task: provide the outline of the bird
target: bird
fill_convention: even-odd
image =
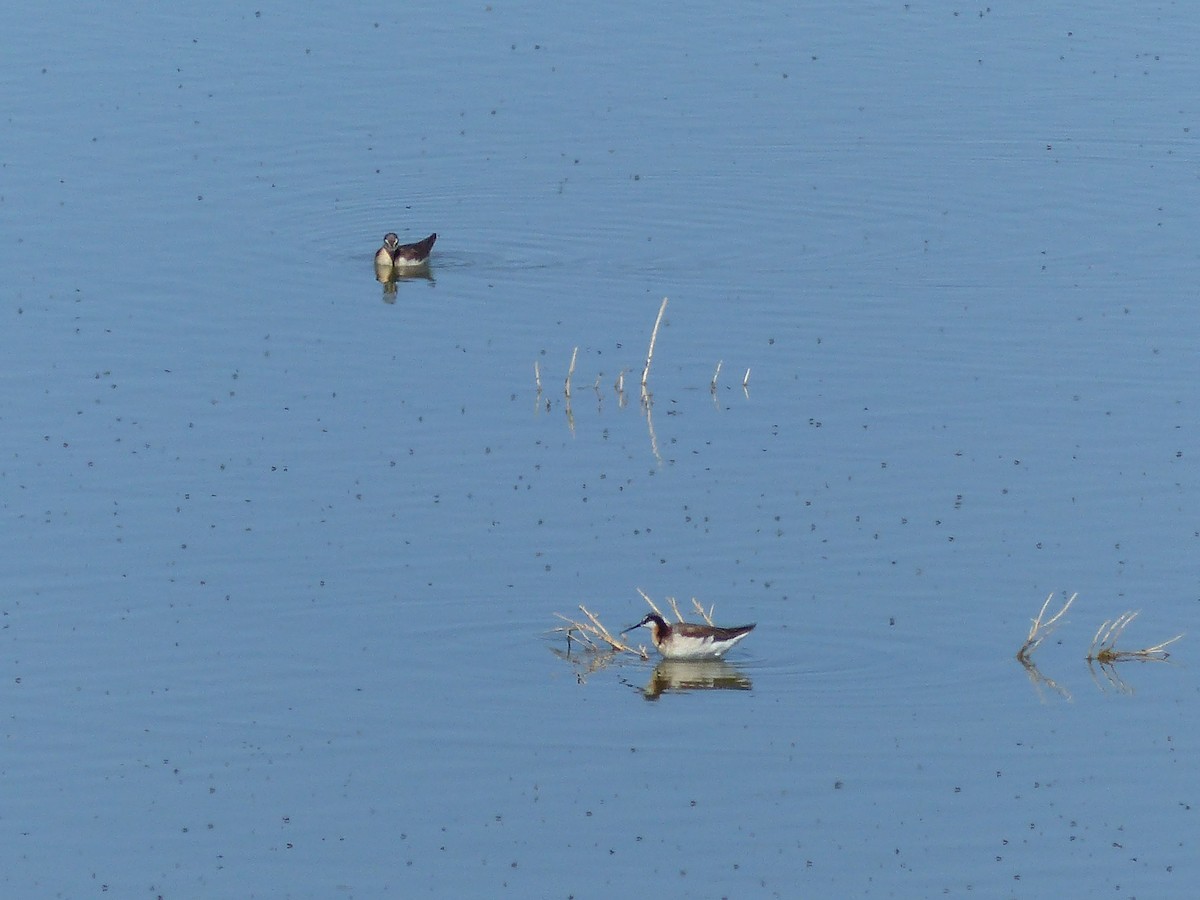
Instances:
[[[638,623],[620,632],[624,634],[640,627],[650,627],[653,642],[663,658],[689,660],[720,658],[723,654],[749,634],[755,627],[757,623],[727,628],[683,622],[670,624],[656,613],[649,613]]]
[[[400,244],[397,234],[390,232],[384,236],[383,244],[374,257],[376,266],[388,266],[396,268],[413,268],[426,265],[437,236],[436,232],[421,241],[409,244]]]

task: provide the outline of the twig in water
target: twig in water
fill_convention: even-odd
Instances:
[[[573,639],[585,645],[586,649],[597,652],[603,651],[601,643],[606,644],[614,650],[631,653],[644,659],[648,658],[648,654],[643,650],[631,647],[611,634],[595,615],[580,603],[579,608],[587,618],[587,622],[578,621],[556,613],[557,617],[568,623],[568,627],[561,627],[553,630],[559,633],[565,633],[569,642]]]
[[[715,610],[715,605],[713,605],[706,611],[694,596],[692,602],[694,607],[699,614],[709,626],[715,625],[712,619],[712,614]]]
[[[646,601],[653,611],[661,617],[662,613],[661,612],[649,596],[639,587],[636,589],[640,596]]]
[[[542,393],[542,385],[540,375],[540,367],[538,361],[535,360],[534,370],[535,368],[535,380],[536,390],[539,395]]]
[[[1086,658],[1088,662],[1096,662],[1102,665],[1110,665],[1124,660],[1155,661],[1166,660],[1170,654],[1164,648],[1184,637],[1182,633],[1168,640],[1147,648],[1136,650],[1118,650],[1115,645],[1127,626],[1139,615],[1140,611],[1128,611],[1115,619],[1106,621],[1101,625],[1093,639],[1089,652]]]
[[[722,365],[723,361],[719,361],[716,366],[711,382],[710,387],[711,392],[715,393],[717,390],[717,384],[718,378]]]
[[[586,649],[597,650],[601,649],[597,643],[590,638],[588,627],[556,612],[555,616],[568,623],[568,627],[561,627],[553,629],[553,633],[565,633],[568,644],[568,653],[572,640],[584,645]]]
[[[1032,622],[1028,637],[1016,655],[1018,660],[1026,662],[1031,654],[1054,629],[1059,621],[1077,597],[1077,593],[1072,594],[1063,606],[1053,617],[1043,622],[1043,617],[1054,595],[1052,592],[1047,598],[1037,616]]]
[[[571,397],[571,381],[575,368],[578,349],[578,345],[574,349],[565,382],[564,391],[567,398]]]
[[[678,622],[685,622],[684,617],[678,608],[676,599],[672,596],[668,596],[667,600],[671,607],[673,614]]]
[[[692,600],[694,608],[707,624],[714,625],[712,615],[715,609],[715,605],[706,611],[694,596]],[[686,621],[679,609],[675,597],[666,597],[667,601],[676,620],[680,622]],[[638,592],[656,614],[666,618],[653,601],[641,588],[637,588]]]
[[[658,313],[649,344],[648,353],[641,380],[642,389],[646,387],[658,331],[668,302],[668,298],[664,297]]]
[[[747,368],[743,380],[742,385],[744,389],[748,389],[748,383],[750,375],[750,368]]]

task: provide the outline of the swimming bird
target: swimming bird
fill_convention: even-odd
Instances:
[[[640,627],[651,628],[653,642],[663,657],[669,659],[709,659],[718,658],[744,638],[755,628],[755,624],[727,628],[683,622],[668,624],[659,614],[651,613],[638,623],[624,630],[621,635]]]
[[[427,264],[431,250],[437,237],[436,232],[416,243],[400,244],[397,234],[389,232],[385,235],[382,246],[375,255],[375,265],[380,266],[391,266],[397,268],[413,268]]]

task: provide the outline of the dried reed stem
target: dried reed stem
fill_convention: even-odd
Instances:
[[[564,391],[567,398],[571,397],[571,380],[575,369],[578,350],[578,345],[574,348],[565,382]]]
[[[712,615],[715,609],[715,605],[711,606],[707,612],[694,596],[693,597],[692,602],[694,607],[699,614],[705,621],[710,626],[714,625]]]
[[[1103,665],[1108,665],[1125,660],[1160,661],[1167,659],[1170,654],[1164,648],[1184,637],[1182,633],[1168,640],[1152,646],[1136,650],[1121,650],[1116,647],[1116,643],[1130,623],[1139,615],[1141,611],[1128,611],[1112,620],[1105,620],[1097,631],[1086,658],[1088,662],[1097,662]]]
[[[715,605],[706,611],[697,599],[693,597],[692,602],[694,608],[707,624],[714,625],[712,615],[715,609]],[[686,621],[679,609],[676,598],[668,596],[666,599],[676,620],[680,622]],[[636,588],[639,594],[657,615],[667,620],[667,618],[652,600],[641,588]]]
[[[667,598],[668,602],[671,606],[672,612],[678,622],[682,622],[685,621],[682,614],[678,608],[676,599],[672,596]]]
[[[668,302],[668,298],[664,297],[653,328],[649,344],[648,352],[646,361],[641,380],[642,388],[646,387],[653,354],[659,328]]]
[[[565,628],[561,627],[552,630],[556,633],[565,633],[569,644],[572,639],[584,644],[590,649],[600,650],[599,646],[589,637],[590,628],[559,613],[554,613],[555,616],[568,623],[569,627]]]
[[[1052,592],[1047,598],[1037,616],[1032,623],[1027,639],[1017,653],[1017,658],[1023,662],[1027,660],[1031,654],[1054,629],[1059,621],[1077,597],[1077,593],[1072,594],[1063,606],[1053,617],[1043,622],[1043,617],[1054,595]]]
[[[718,377],[722,367],[723,361],[718,361],[710,385],[711,392],[715,393],[717,390]]]
[[[600,636],[614,646],[620,649],[620,642],[615,641],[611,636],[607,629],[600,623],[596,616],[580,603],[579,609],[585,614]]]
[[[561,614],[555,613],[557,617],[568,623],[569,627],[554,629],[560,633],[565,632],[569,641],[573,638],[580,641],[589,649],[597,652],[602,650],[600,643],[606,644],[615,651],[628,652],[645,659],[649,656],[643,649],[631,647],[613,635],[590,610],[580,603],[579,608],[587,618],[587,623],[575,620]]]
[[[651,608],[654,612],[665,619],[665,617],[649,596],[640,588],[635,588],[639,594]]]

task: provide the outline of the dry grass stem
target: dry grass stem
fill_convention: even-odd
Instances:
[[[622,644],[611,636],[610,632],[603,625],[593,613],[589,611],[586,607],[580,604],[579,608],[586,616],[598,635],[609,644],[617,649],[621,649]]]
[[[1166,660],[1170,654],[1165,648],[1183,637],[1182,633],[1168,640],[1152,646],[1136,650],[1122,650],[1117,648],[1116,643],[1130,623],[1139,615],[1140,611],[1128,611],[1112,620],[1106,620],[1097,631],[1086,658],[1088,662],[1096,662],[1102,665],[1109,665],[1126,660],[1153,661]]]
[[[717,390],[718,377],[722,367],[723,361],[718,361],[717,365],[711,380],[710,386],[710,390],[715,393]]]
[[[684,617],[678,608],[676,599],[672,596],[666,598],[671,608],[673,614],[677,622],[681,622],[685,621]]]
[[[599,646],[591,637],[592,628],[561,614],[555,613],[556,617],[568,623],[568,627],[560,627],[553,629],[553,633],[566,633],[569,645],[572,640],[577,641],[589,649],[600,650]]]
[[[748,388],[748,383],[750,375],[750,368],[747,368],[742,383],[744,389]]]
[[[651,608],[653,612],[657,614],[661,617],[666,618],[648,595],[640,588],[635,588],[639,594]]]
[[[713,625],[712,614],[715,609],[715,606],[706,611],[694,596],[692,602],[695,609],[708,625]],[[675,597],[666,597],[667,602],[676,621],[681,622],[686,621],[679,609]],[[639,594],[651,608],[657,614],[663,618],[668,619],[653,601],[641,588],[636,588]]]
[[[579,608],[586,618],[587,622],[578,620],[556,613],[557,617],[569,624],[565,627],[554,628],[554,633],[566,633],[569,647],[571,640],[579,641],[587,650],[594,652],[605,652],[605,645],[615,651],[631,653],[645,659],[649,658],[647,652],[641,648],[633,648],[612,634],[601,622],[598,617],[580,603]]]
[[[540,368],[539,363],[535,360],[534,368],[535,372],[535,380],[536,390],[539,395],[542,393],[542,384],[540,374]]]
[[[566,397],[570,399],[571,393],[571,380],[575,370],[578,350],[578,346],[576,346],[573,351],[567,375],[565,381],[564,392]]]
[[[1037,616],[1032,623],[1027,639],[1017,653],[1017,658],[1023,662],[1027,661],[1030,655],[1040,644],[1052,632],[1078,595],[1073,593],[1060,610],[1048,620],[1042,620],[1054,595],[1052,592],[1047,598]]]
[[[668,302],[668,298],[664,297],[653,328],[649,344],[647,357],[641,380],[641,384],[644,390],[646,387],[655,345],[659,328]]]

